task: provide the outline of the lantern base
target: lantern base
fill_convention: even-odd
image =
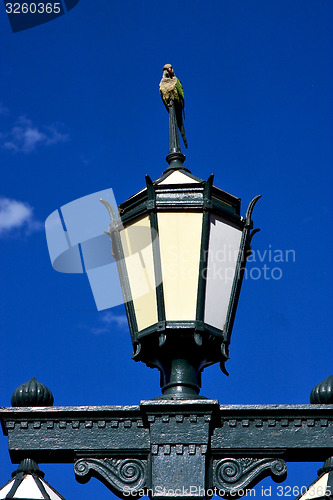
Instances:
[[[135,355],[133,356],[136,361],[141,361],[151,368],[158,368],[161,376],[160,381],[162,395],[154,399],[208,399],[199,395],[201,384],[201,374],[204,368],[220,361],[222,367],[228,358],[225,350],[225,345],[223,339],[214,336],[188,329],[188,331],[175,330],[167,331],[164,333],[157,333],[141,338],[138,346],[137,344]]]
[[[198,368],[191,362],[187,359],[172,359],[167,363],[166,363],[160,368],[161,372],[161,386],[163,397],[167,399],[197,399],[200,391],[200,374]]]

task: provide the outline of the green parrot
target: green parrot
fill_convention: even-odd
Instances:
[[[164,104],[169,113],[169,105],[171,100],[175,101],[174,102],[177,124],[182,137],[184,142],[185,147],[187,148],[187,143],[183,119],[185,117],[184,110],[184,93],[182,85],[179,79],[175,75],[174,71],[171,64],[165,64],[163,68],[163,76],[160,82],[159,86],[160,90],[160,94]]]

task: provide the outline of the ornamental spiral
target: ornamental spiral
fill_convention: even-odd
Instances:
[[[216,472],[217,479],[223,482],[230,483],[235,482],[239,480],[243,473],[243,468],[241,464],[235,459],[227,459],[223,460],[218,464]]]
[[[284,476],[285,472],[286,474],[287,468],[286,464],[283,459],[278,459],[272,463],[271,468],[272,473],[277,476]]]
[[[74,468],[74,470],[75,474],[82,476],[86,475],[89,471],[89,466],[84,460],[80,459],[79,461],[75,463]]]
[[[124,482],[128,483],[132,483],[137,481],[142,477],[144,476],[144,469],[141,463],[140,462],[129,459],[123,462],[121,466],[119,471],[119,475]]]

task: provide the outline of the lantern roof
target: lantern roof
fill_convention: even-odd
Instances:
[[[36,462],[30,459],[25,459],[20,464],[17,470],[13,472],[12,479],[5,484],[0,490],[0,500],[12,499],[23,500],[64,500],[64,498],[48,483],[44,480],[44,473],[39,468]]]
[[[165,172],[160,178],[156,180],[156,184],[177,184],[200,183],[205,181],[193,175],[192,175],[188,169],[178,169],[174,170],[170,170]]]
[[[176,168],[178,169],[167,169],[157,181],[152,181],[147,174],[146,179],[147,186],[135,194],[119,205],[119,213],[122,223],[126,223],[134,218],[139,217],[148,211],[156,208],[163,210],[209,210],[224,215],[232,221],[242,225],[243,219],[240,215],[241,203],[241,199],[213,185],[213,173],[207,181],[195,176],[187,169]]]

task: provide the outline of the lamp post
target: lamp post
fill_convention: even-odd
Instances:
[[[255,197],[249,204],[244,219],[240,214],[240,200],[213,185],[213,175],[206,181],[194,176],[183,166],[183,155],[171,152],[168,157],[170,165],[159,179],[154,182],[146,175],[146,188],[120,205],[118,219],[109,203],[101,201],[107,206],[111,220],[109,234],[112,240],[113,253],[116,258],[133,346],[133,358],[160,370],[163,398],[197,398],[200,388],[200,373],[207,366],[220,361],[223,372],[228,358],[228,350],[246,259],[250,251],[253,224],[251,217],[254,206],[260,196]]]
[[[49,498],[63,498],[43,482],[37,463],[74,463],[75,478],[82,483],[95,476],[120,498],[148,495],[151,499],[186,498],[195,499],[208,498],[215,494],[225,498],[239,498],[268,474],[278,483],[286,478],[286,461],[326,461],[319,480],[330,484],[333,431],[332,379],[328,378],[312,391],[311,405],[219,405],[218,401],[199,396],[201,371],[207,366],[219,361],[224,371],[246,260],[251,250],[251,241],[253,234],[252,212],[258,196],[251,201],[243,218],[240,212],[240,200],[213,185],[213,175],[206,181],[194,176],[184,165],[185,158],[180,149],[174,109],[171,104],[169,125],[170,135],[168,166],[162,176],[154,182],[146,176],[146,187],[119,206],[119,217],[105,201],[111,220],[108,233],[112,241],[112,251],[117,263],[133,347],[133,358],[161,371],[162,396],[134,406],[53,407],[53,396],[47,388],[34,379],[16,389],[12,399],[13,408],[1,408],[0,417],[4,434],[8,436],[9,450],[12,461],[21,464],[15,475],[21,482],[34,480],[40,493],[43,487],[48,496],[36,496],[36,490],[27,488],[24,499]],[[0,490],[0,498],[12,498],[18,483],[16,479]]]

